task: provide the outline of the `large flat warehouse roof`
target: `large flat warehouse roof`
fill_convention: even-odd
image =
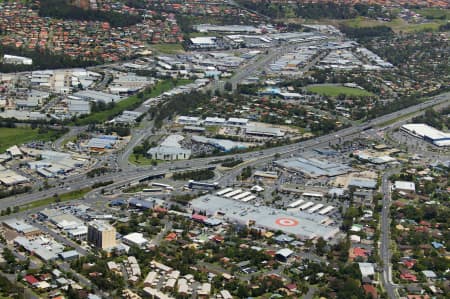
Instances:
[[[223,216],[224,220],[233,223],[244,225],[248,225],[254,223],[255,227],[261,228],[273,231],[283,231],[284,233],[291,234],[303,239],[311,239],[321,237],[325,239],[333,238],[339,231],[338,227],[330,226],[323,224],[330,220],[328,217],[315,214],[311,214],[299,211],[294,212],[290,212],[265,206],[261,206],[257,207],[251,204],[238,201],[218,196],[208,194],[191,201],[190,206],[197,212],[203,211],[210,215]]]
[[[283,159],[275,161],[275,164],[286,169],[297,172],[302,173],[310,177],[314,177],[325,176],[331,177],[340,175],[351,172],[352,168],[346,165],[337,163],[329,162],[325,160],[321,160],[313,158],[308,158],[296,157],[294,158]]]

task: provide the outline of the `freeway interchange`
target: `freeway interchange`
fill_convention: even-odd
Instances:
[[[133,166],[126,163],[133,147],[143,140],[143,136],[149,136],[152,123],[148,121],[146,129],[133,132],[136,136],[130,142],[127,148],[120,153],[112,153],[101,158],[95,163],[94,167],[100,166],[105,162],[113,160],[120,162],[115,170],[94,178],[87,178],[86,174],[79,174],[71,176],[59,181],[57,186],[41,191],[0,199],[0,210],[8,207],[25,205],[51,196],[90,187],[95,183],[114,181],[110,185],[94,189],[84,197],[85,201],[92,202],[98,200],[100,188],[112,193],[117,189],[125,185],[152,177],[180,170],[196,170],[205,168],[225,158],[231,157],[246,161],[224,173],[217,181],[222,186],[234,184],[234,180],[244,167],[261,165],[277,158],[288,157],[310,149],[327,147],[334,144],[360,136],[362,132],[377,131],[395,128],[402,124],[407,120],[416,115],[424,112],[426,108],[448,105],[450,101],[450,93],[446,93],[434,97],[427,101],[378,118],[325,135],[310,139],[278,147],[268,148],[263,150],[216,157],[201,158],[163,163],[156,166]],[[381,221],[380,255],[383,261],[382,281],[389,298],[398,298],[397,285],[393,284],[391,275],[390,252],[390,221],[389,210],[391,198],[388,178],[392,173],[389,169],[382,179],[383,205]],[[72,135],[82,131],[84,127],[74,127],[68,134]],[[57,141],[54,148],[61,148],[62,140]]]
[[[85,174],[80,174],[68,177],[62,182],[64,183],[47,190],[0,199],[0,209],[28,204],[38,200],[44,198],[57,194],[65,193],[69,190],[76,190],[89,187],[94,183],[112,181],[113,179],[114,183],[106,188],[106,190],[119,186],[160,174],[164,174],[178,170],[191,170],[203,168],[212,162],[222,159],[220,157],[208,157],[168,163],[164,163],[154,166],[127,167],[115,172],[110,173],[88,180]],[[418,113],[423,112],[426,108],[442,104],[447,105],[450,101],[450,93],[446,93],[434,97],[430,100],[401,110],[396,112],[373,119],[357,126],[353,126],[325,135],[315,138],[287,145],[266,149],[256,152],[239,153],[222,157],[227,158],[240,158],[246,162],[238,168],[233,169],[233,172],[237,172],[241,168],[264,162],[274,158],[276,155],[281,157],[292,154],[305,149],[326,146],[343,138],[360,134],[362,131],[377,127],[381,129],[393,126],[395,122],[400,122],[404,120],[402,116],[407,115],[411,118],[413,113]]]

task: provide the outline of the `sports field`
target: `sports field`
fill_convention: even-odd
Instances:
[[[21,128],[0,128],[0,153],[2,153],[8,148],[14,145],[21,145],[21,144],[33,141],[51,141],[56,139],[60,136],[60,132],[52,130],[48,130],[47,132],[42,132],[40,133],[39,129],[24,128],[20,127]]]
[[[343,94],[349,96],[373,96],[374,94],[365,90],[361,90],[361,89],[335,85],[313,85],[305,87],[308,91],[322,95],[331,97],[335,97],[341,94]]]

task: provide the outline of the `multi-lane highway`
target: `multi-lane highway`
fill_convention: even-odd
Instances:
[[[183,169],[196,169],[203,168],[212,162],[223,159],[223,157],[210,157],[167,163],[163,163],[157,166],[142,166],[106,174],[102,176],[90,179],[87,179],[85,175],[81,174],[69,177],[64,180],[64,185],[59,185],[43,191],[0,199],[0,209],[13,206],[22,205],[44,198],[51,196],[56,193],[58,194],[91,186],[94,182],[103,182],[114,180],[114,186],[123,185],[152,175],[161,174]],[[270,148],[257,152],[253,152],[238,154],[234,154],[233,157],[242,159],[247,162],[241,167],[258,164],[265,159],[270,160],[277,154],[282,156],[292,154],[309,147],[314,147],[336,141],[341,138],[356,134],[369,127],[381,126],[404,115],[409,115],[414,112],[422,112],[428,107],[444,103],[450,103],[450,93],[446,93],[435,97],[428,101],[372,120],[357,126],[353,126],[333,133],[305,141],[278,147]],[[233,170],[238,171],[239,167]]]

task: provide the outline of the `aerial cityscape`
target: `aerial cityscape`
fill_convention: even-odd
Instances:
[[[450,0],[229,0],[0,0],[0,298],[102,299],[177,298],[229,299],[238,298],[368,299],[450,299]]]

